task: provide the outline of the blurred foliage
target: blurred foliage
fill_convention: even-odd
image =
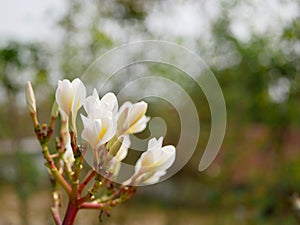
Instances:
[[[37,85],[43,84],[47,82],[47,78],[48,76],[47,71],[47,67],[48,63],[45,59],[45,54],[40,44],[26,44],[14,42],[10,42],[5,46],[0,49],[0,73],[1,83],[8,92],[15,93],[19,91],[24,88],[23,85],[25,83],[20,83],[22,73],[26,70],[30,69],[34,71],[31,75],[33,77],[32,82]]]
[[[300,19],[296,19],[285,29],[278,42],[274,44],[271,37],[252,35],[250,42],[242,42],[229,31],[230,22],[228,16],[231,7],[240,1],[235,1],[225,6],[219,19],[212,24],[212,31],[215,47],[210,54],[215,55],[225,46],[230,46],[224,51],[233,51],[237,56],[232,65],[221,67],[210,62],[208,63],[220,83],[226,100],[228,117],[227,132],[220,155],[207,171],[200,173],[196,170],[209,133],[210,113],[205,97],[195,84],[188,87],[188,91],[198,107],[203,137],[199,143],[199,148],[189,163],[172,180],[154,186],[141,189],[134,203],[142,202],[146,204],[159,203],[172,219],[177,217],[168,211],[182,207],[191,211],[196,210],[213,218],[222,215],[222,219],[215,219],[205,224],[296,224],[290,203],[290,195],[300,190],[300,145],[299,141],[300,131],[300,90],[300,56],[293,46],[300,41]],[[69,0],[67,13],[58,21],[63,33],[62,45],[54,53],[42,43],[32,43],[10,42],[0,47],[0,85],[1,93],[0,140],[10,138],[17,140],[22,136],[32,135],[29,118],[18,102],[18,96],[23,93],[25,80],[32,80],[38,94],[48,86],[49,91],[43,91],[43,100],[39,103],[42,117],[47,118],[48,113],[44,106],[51,107],[54,89],[50,85],[54,71],[59,71],[59,78],[65,77],[70,78],[81,75],[93,59],[119,43],[100,26],[107,20],[111,20],[131,34],[148,38],[156,38],[145,26],[145,20],[150,1],[130,0],[99,1],[93,0],[85,2]],[[17,150],[13,159],[3,154],[0,160],[7,160],[15,166],[16,179],[12,179],[1,172],[1,183],[11,183],[22,188],[18,189],[21,197],[30,195],[41,183],[29,156]],[[169,132],[166,143],[176,143],[178,135],[178,123],[174,123],[178,116],[168,104],[155,104],[150,113],[166,118]],[[158,73],[170,78],[170,70],[154,69],[150,73]],[[84,29],[77,20],[86,18],[90,23]],[[205,49],[205,44],[199,40],[197,48],[200,50]],[[280,85],[289,87],[283,93]],[[275,90],[275,98],[270,92]],[[183,77],[179,82],[186,83]],[[57,66],[53,69],[53,60]],[[23,111],[15,111],[21,107]],[[87,39],[83,42],[82,35]],[[87,11],[85,3],[89,6]],[[178,44],[182,41],[179,37]],[[124,84],[120,83],[119,89]]]

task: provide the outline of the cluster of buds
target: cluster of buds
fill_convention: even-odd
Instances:
[[[150,118],[146,116],[148,104],[143,101],[135,103],[126,102],[119,107],[118,101],[114,93],[107,93],[100,99],[96,89],[93,92],[91,96],[87,96],[85,84],[78,78],[71,81],[66,79],[58,82],[51,114],[51,120],[49,124],[40,124],[37,117],[35,96],[29,81],[26,87],[26,98],[29,111],[34,123],[36,136],[41,145],[43,155],[46,161],[53,187],[53,204],[51,211],[56,225],[72,225],[79,209],[97,209],[109,215],[110,208],[127,200],[133,196],[136,190],[136,186],[157,183],[162,176],[166,174],[166,170],[174,163],[176,150],[173,145],[162,146],[163,138],[156,139],[152,138],[148,144],[148,148],[140,157],[136,163],[134,172],[131,177],[120,184],[115,183],[112,178],[117,177],[120,171],[122,161],[126,157],[131,144],[130,135],[141,132],[145,129]],[[60,113],[61,124],[60,133],[56,140],[56,151],[50,151],[48,146],[54,130],[55,122]],[[59,213],[61,204],[59,186],[63,187],[69,197],[68,208],[62,221]],[[80,181],[84,157],[87,151],[91,151],[93,160],[92,166],[84,179]],[[76,123],[78,110],[83,106],[86,113],[80,115],[83,126],[79,140]]]

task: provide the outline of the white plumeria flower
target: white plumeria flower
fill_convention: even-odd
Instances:
[[[55,96],[57,104],[58,104],[59,108],[65,112],[67,116],[73,115],[71,116],[76,117],[77,113],[77,112],[82,105],[84,100],[86,96],[86,89],[84,85],[80,79],[76,78],[71,83],[68,79],[64,79],[63,81],[58,80],[58,86],[56,90]]]
[[[115,135],[116,127],[116,121],[114,116],[117,112],[118,108],[118,104],[116,96],[112,93],[108,93],[100,100],[96,89],[94,89],[93,94],[85,99],[84,104],[84,108],[87,113],[87,117],[81,115],[84,127],[81,136],[85,140],[92,146],[93,150],[97,149],[101,145],[107,142]]]
[[[106,94],[100,100],[96,89],[94,89],[93,94],[85,99],[84,104],[84,108],[87,113],[89,118],[96,119],[103,117],[103,116],[107,111],[112,112],[113,116],[114,114],[115,116],[118,110],[118,102],[116,96],[112,93],[110,92]]]
[[[101,145],[109,141],[115,134],[115,128],[111,113],[107,112],[106,116],[102,118],[96,119],[94,119],[88,118],[82,115],[81,116],[84,128],[81,134],[81,137],[90,144],[93,150],[95,150]]]
[[[130,134],[137,133],[142,131],[146,128],[147,122],[148,122],[150,118],[144,115],[146,114],[148,104],[143,101],[137,103],[133,104],[130,102],[126,102],[120,107],[118,115],[117,114],[118,119],[117,124],[118,128],[118,133],[119,135],[126,134]]]
[[[147,151],[142,154],[140,158],[137,162],[135,168],[135,173],[132,178],[130,182],[134,185],[141,184],[139,183],[146,184],[153,184],[158,182],[161,176],[165,175],[168,168],[173,164],[175,160],[176,151],[175,146],[169,145],[162,147],[163,138],[162,137],[157,140],[153,137],[148,143],[148,147]]]

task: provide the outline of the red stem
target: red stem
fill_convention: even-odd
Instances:
[[[70,201],[68,205],[68,206],[65,217],[63,223],[63,225],[73,225],[75,220],[76,215],[79,209],[78,208],[76,204],[75,204]]]
[[[91,171],[90,171],[86,177],[85,177],[83,181],[80,185],[78,191],[78,193],[80,196],[85,187],[92,179],[95,175],[97,173],[93,170]]]

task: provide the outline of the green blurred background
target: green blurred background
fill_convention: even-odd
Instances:
[[[8,2],[0,2],[0,160],[0,225],[53,224],[50,215],[50,186],[39,150],[25,106],[24,87],[27,80],[32,81],[37,97],[40,121],[47,121],[58,79],[80,77],[94,59],[113,47],[132,41],[154,39],[172,41],[191,49],[202,57],[217,77],[224,94],[228,116],[226,136],[220,152],[212,165],[204,172],[197,171],[199,160],[207,141],[210,129],[210,110],[201,91],[195,84],[189,85],[189,92],[199,108],[199,116],[201,123],[201,134],[197,149],[193,157],[181,171],[165,182],[139,189],[137,195],[128,202],[112,210],[112,218],[104,218],[104,224],[198,225],[249,224],[298,224],[297,214],[291,202],[291,196],[300,190],[300,1],[293,0],[243,1],[216,0],[158,1],[124,0],[50,1],[40,2],[35,0],[25,1],[16,0]],[[176,144],[179,130],[178,124],[172,122],[177,115],[170,106],[162,102],[153,100],[150,105],[149,116],[158,115],[169,120],[166,142]],[[98,224],[98,211],[80,211],[76,224]],[[170,70],[152,71],[168,78]]]

